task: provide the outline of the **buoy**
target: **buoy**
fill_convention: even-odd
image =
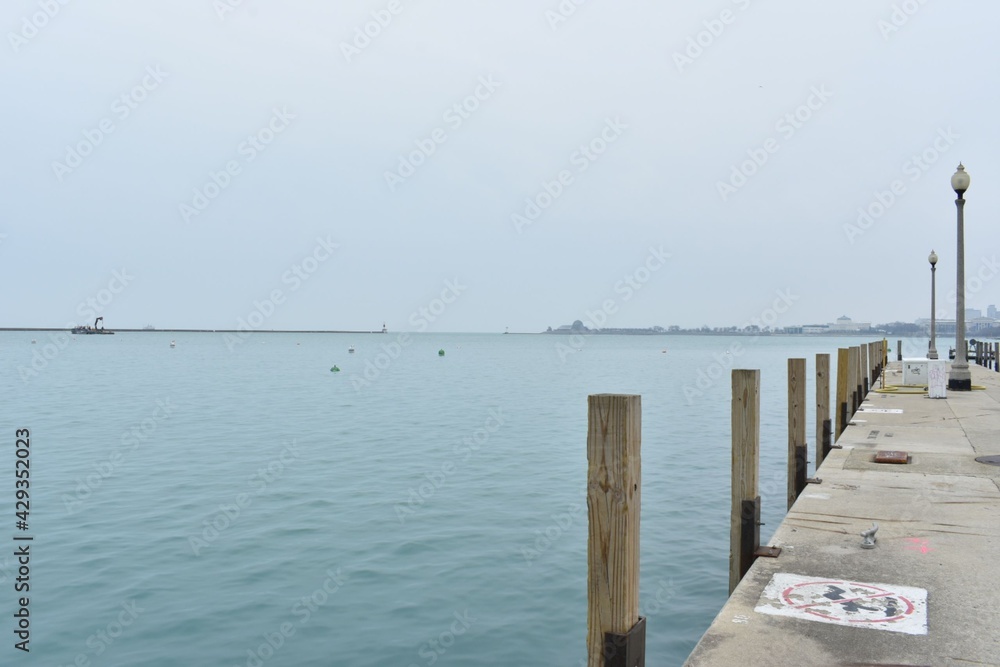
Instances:
[[[438,354],[438,356],[445,356],[445,352],[443,349],[439,349]]]
[[[173,348],[176,346],[175,340],[170,342],[170,347]]]
[[[31,343],[34,344],[36,344],[36,339],[32,339]]]
[[[334,365],[330,370],[332,372],[340,372],[340,370],[338,366]]]
[[[355,353],[355,349],[353,345],[348,348],[348,352],[351,353]]]

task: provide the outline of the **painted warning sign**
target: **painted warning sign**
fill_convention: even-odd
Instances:
[[[786,573],[776,573],[763,592],[755,609],[759,613],[796,618],[853,627],[861,627],[915,635],[927,635],[927,590],[919,588],[899,585],[862,583],[845,580],[818,578]]]
[[[904,411],[901,409],[883,408],[859,408],[858,412],[878,413],[885,414],[903,414]]]

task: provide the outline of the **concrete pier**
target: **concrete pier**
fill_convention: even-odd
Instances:
[[[929,399],[925,395],[870,392],[854,418],[816,474],[822,483],[808,485],[767,544],[783,548],[779,558],[758,558],[684,664],[691,667],[747,665],[751,666],[1000,665],[1000,467],[975,462],[977,457],[1000,454],[1000,374],[972,365],[972,382],[986,390],[947,393],[947,399]],[[909,464],[875,463],[875,453],[886,450],[907,452]],[[876,523],[875,547],[863,549],[861,533]],[[886,384],[902,384],[898,362],[887,369]],[[772,497],[763,502],[781,503],[785,498]]]

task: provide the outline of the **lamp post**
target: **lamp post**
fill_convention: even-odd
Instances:
[[[955,174],[951,177],[951,184],[957,195],[956,203],[957,211],[957,281],[956,290],[957,294],[956,311],[956,355],[949,374],[948,389],[958,391],[971,391],[971,374],[967,363],[968,347],[965,337],[965,291],[964,268],[964,193],[970,185],[970,176],[966,172],[964,166],[960,163]]]
[[[936,294],[935,279],[936,265],[938,258],[933,249],[928,258],[931,268],[932,281],[931,302],[931,312],[930,335],[929,349],[927,358],[933,360],[938,360],[938,354],[936,349],[935,320],[935,292]]]

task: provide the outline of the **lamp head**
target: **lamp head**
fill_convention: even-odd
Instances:
[[[934,251],[932,250],[928,258],[928,260],[932,267],[934,267],[938,261],[938,257]]]
[[[957,168],[957,170],[951,179],[951,185],[960,198],[969,187],[971,178],[965,170],[964,166],[960,163]]]

